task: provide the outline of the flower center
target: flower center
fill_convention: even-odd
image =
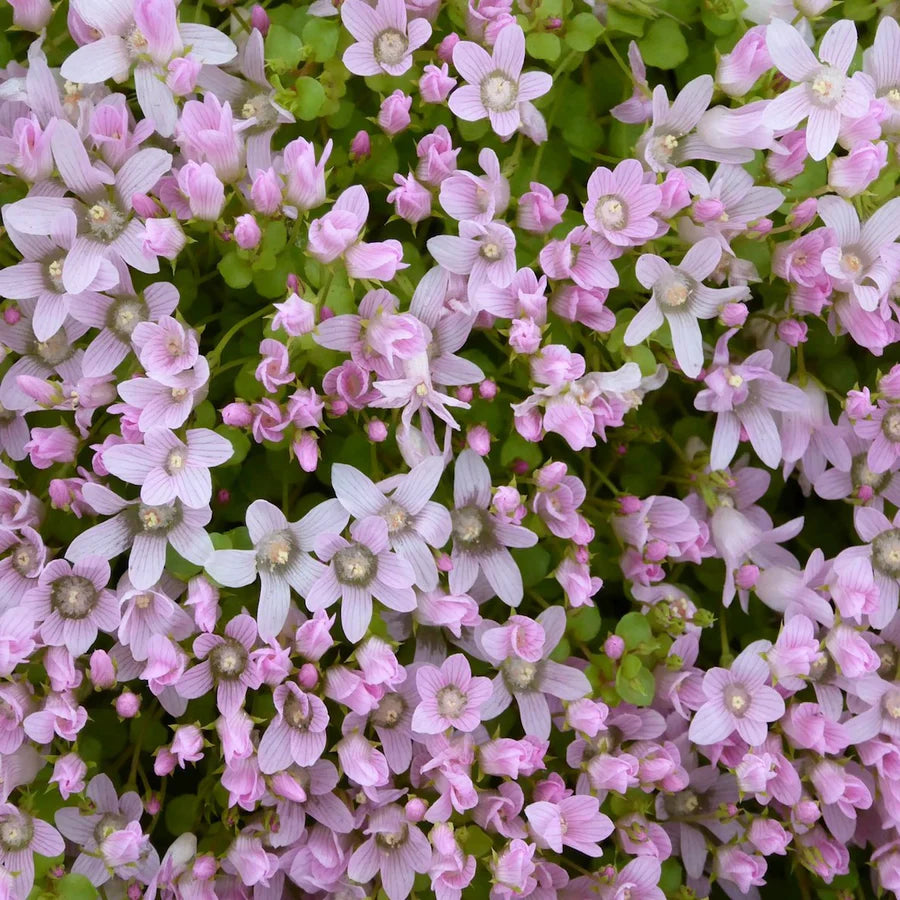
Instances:
[[[896,443],[900,442],[900,407],[891,407],[885,413],[882,420],[882,432],[889,442]]]
[[[48,278],[55,289],[61,293],[65,291],[62,282],[63,257],[50,261],[47,270]]]
[[[338,551],[335,555],[335,570],[338,581],[343,584],[355,586],[364,586],[371,582],[377,570],[377,559],[368,547],[358,542],[355,542],[348,547]]]
[[[885,715],[894,720],[900,719],[900,688],[894,687],[886,692],[882,699],[882,707]]]
[[[274,572],[284,568],[290,562],[294,547],[294,541],[289,531],[285,530],[273,534],[264,539],[257,548],[257,564],[270,572]]]
[[[484,78],[481,84],[481,100],[483,105],[488,111],[505,112],[512,110],[517,105],[518,91],[518,84],[499,70],[495,70]]]
[[[825,107],[832,107],[841,99],[844,90],[845,76],[834,68],[826,67],[821,69],[810,83],[809,88],[810,98],[814,104]]]
[[[504,257],[504,252],[502,247],[494,241],[489,241],[482,242],[480,253],[483,258],[490,262],[498,261]]]
[[[376,835],[376,842],[382,846],[385,850],[394,850],[405,844],[407,837],[407,826],[402,826],[400,830],[392,832],[381,832]]]
[[[0,825],[0,845],[6,852],[14,852],[22,850],[30,844],[34,833],[33,823],[30,817],[21,813],[15,813],[6,818]]]
[[[21,542],[15,548],[10,557],[10,561],[11,565],[16,572],[23,576],[31,576],[36,558],[36,551],[34,546],[27,542]]]
[[[146,533],[165,533],[175,524],[177,517],[177,512],[174,505],[162,506],[152,506],[144,504],[139,504],[137,513],[139,528]]]
[[[438,711],[441,716],[451,720],[457,718],[465,711],[467,703],[467,697],[459,688],[454,685],[449,685],[442,688],[437,692],[436,697]]]
[[[291,727],[298,730],[304,730],[312,718],[312,711],[308,701],[302,701],[291,693],[286,699],[283,708],[283,717],[285,722]]]
[[[81,620],[88,616],[96,604],[98,597],[98,592],[91,581],[83,576],[67,575],[54,581],[51,590],[51,607],[58,612],[62,618],[72,620]]]
[[[698,811],[701,805],[699,796],[692,790],[685,790],[666,799],[666,806],[672,816],[685,816],[692,815]]]
[[[379,63],[389,65],[397,65],[403,61],[408,49],[408,39],[403,33],[396,29],[390,28],[381,32],[375,37],[373,47],[374,56]]]
[[[177,388],[171,388],[171,395],[172,399],[176,401],[180,401],[184,399],[189,393],[188,388],[179,387]]]
[[[127,823],[124,817],[119,814],[106,814],[100,820],[94,828],[94,837],[97,844],[102,844],[106,839],[117,831],[123,830]]]
[[[892,105],[900,107],[900,88],[894,87],[886,91],[885,97]]]
[[[122,340],[129,340],[136,326],[140,323],[149,319],[148,308],[143,301],[135,297],[129,297],[116,300],[110,307],[107,316],[107,328]]]
[[[186,464],[186,453],[181,448],[175,448],[168,453],[164,467],[167,473],[172,476],[183,470]]]
[[[879,676],[888,680],[894,680],[898,659],[898,655],[897,648],[889,643],[884,643],[874,648],[880,660],[878,671]]]
[[[751,699],[749,692],[742,686],[738,684],[730,684],[725,688],[724,695],[724,700],[726,708],[737,718],[741,718],[746,714],[750,707]]]
[[[35,342],[34,352],[41,360],[51,367],[55,367],[69,358],[75,351],[64,329],[60,328],[58,332],[44,341]]]
[[[409,523],[409,514],[403,507],[391,500],[380,514],[387,524],[389,534],[396,534],[404,530]]]
[[[230,681],[237,680],[244,671],[248,661],[248,653],[244,645],[232,638],[226,638],[224,642],[213,648],[209,655],[210,663],[213,674],[221,680]]]
[[[275,126],[279,114],[267,94],[258,94],[244,101],[241,110],[241,114],[244,119],[255,119],[256,126],[263,129]]]
[[[655,289],[657,301],[664,307],[671,309],[676,309],[684,305],[690,298],[692,291],[692,285],[686,277],[677,273],[672,276],[661,280]]]
[[[145,592],[136,595],[134,599],[135,606],[139,609],[144,610],[149,608],[152,602],[152,594]]]
[[[875,537],[872,542],[872,566],[878,573],[891,578],[900,578],[900,528],[895,528],[883,532]]]
[[[372,715],[372,720],[373,724],[379,727],[391,728],[396,726],[406,710],[406,703],[401,694],[395,693],[390,693],[385,695]]]
[[[503,674],[508,685],[514,692],[527,690],[532,687],[538,676],[538,668],[537,664],[524,660],[518,657],[513,657],[505,661],[503,665]]]
[[[607,196],[600,199],[597,204],[596,213],[598,217],[606,228],[613,230],[620,230],[626,223],[626,210],[623,201],[619,198],[615,196]]]
[[[125,41],[129,54],[134,58],[138,57],[146,53],[148,48],[148,41],[145,35],[135,26],[127,35]]]
[[[100,201],[89,208],[87,218],[89,229],[96,238],[108,243],[115,239],[123,231],[125,223],[125,216],[110,201]]]
[[[863,453],[854,457],[851,466],[851,479],[854,489],[862,487],[870,487],[874,493],[879,493],[891,476],[891,472],[875,473],[867,466],[867,454]]]
[[[451,511],[452,531],[454,537],[462,549],[475,551],[487,549],[493,545],[493,536],[490,526],[489,516],[485,510],[472,506]]]

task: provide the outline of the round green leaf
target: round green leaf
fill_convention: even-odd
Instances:
[[[558,58],[561,50],[561,43],[559,38],[554,34],[546,32],[538,32],[529,34],[526,40],[526,50],[531,58],[553,61]]]
[[[301,120],[310,121],[318,116],[326,99],[324,87],[314,78],[307,76],[301,76],[295,83],[296,98],[292,106],[293,111]]]
[[[660,18],[651,25],[645,37],[638,42],[645,62],[649,65],[664,69],[670,69],[674,68],[686,60],[689,54],[688,45],[678,25],[674,20],[666,18]]]
[[[98,891],[86,876],[79,874],[68,874],[59,880],[56,886],[57,896],[63,900],[92,900],[98,896]]]

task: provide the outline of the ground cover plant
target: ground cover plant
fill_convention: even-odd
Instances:
[[[0,899],[227,898],[646,900],[794,895],[834,900],[891,894],[900,889],[900,210],[900,34],[894,2],[790,0],[373,0],[213,4],[199,0],[7,0],[0,20]]]

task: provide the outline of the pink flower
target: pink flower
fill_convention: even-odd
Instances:
[[[660,225],[653,215],[660,205],[661,191],[655,183],[650,184],[644,183],[643,168],[637,160],[627,159],[619,163],[613,171],[603,167],[595,169],[588,182],[588,198],[584,208],[585,221],[592,230],[614,245],[625,247],[638,245],[654,237]]]
[[[343,61],[348,70],[357,75],[370,76],[385,73],[394,76],[403,75],[412,66],[412,54],[427,41],[431,34],[431,26],[425,19],[417,18],[407,22],[407,8],[402,0],[379,0],[374,8],[360,0],[345,0],[340,7],[341,18],[344,25],[357,41],[344,51]]]
[[[599,810],[599,798],[591,796],[569,796],[554,802],[543,800],[525,806],[525,814],[540,845],[545,845],[560,854],[566,846],[592,857],[602,856],[602,850],[598,843],[608,837],[615,830],[612,821]]]
[[[440,668],[425,665],[416,672],[416,683],[421,699],[413,714],[412,729],[422,734],[437,734],[451,727],[464,732],[473,731],[481,722],[479,710],[491,695],[491,684],[489,679],[482,677],[472,677],[468,661],[462,654],[455,654],[444,661]]]
[[[552,79],[549,74],[541,72],[522,73],[525,51],[525,36],[518,24],[511,24],[500,31],[491,56],[479,44],[461,40],[453,49],[454,66],[468,83],[456,89],[449,99],[450,110],[464,121],[475,121],[488,117],[494,131],[502,137],[511,136],[523,123],[523,107],[531,106],[530,102],[548,92],[552,86]]]
[[[393,136],[403,131],[410,125],[411,119],[409,112],[411,107],[412,97],[397,89],[382,102],[377,119],[378,124],[389,136]]]
[[[419,90],[423,100],[427,103],[442,103],[457,84],[457,79],[450,76],[448,64],[445,62],[439,67],[432,64],[426,65],[422,75],[419,80]]]
[[[725,303],[746,297],[750,293],[746,287],[714,289],[705,287],[702,283],[714,271],[721,257],[721,248],[713,238],[705,238],[690,248],[679,266],[673,267],[660,257],[650,254],[643,254],[637,262],[636,275],[643,286],[652,291],[651,299],[630,322],[625,334],[625,343],[630,346],[638,345],[665,322],[669,325],[676,356],[681,367],[688,377],[695,377],[700,373],[703,363],[702,337],[698,320],[713,318]]]
[[[62,797],[65,801],[73,794],[80,793],[85,789],[85,783],[84,779],[87,772],[87,766],[76,753],[70,753],[58,758],[54,766],[49,782],[57,784]]]
[[[799,83],[771,101],[763,114],[763,123],[774,130],[791,129],[808,116],[806,141],[810,156],[816,161],[824,159],[834,146],[843,120],[862,117],[868,111],[869,93],[863,80],[848,77],[847,73],[857,46],[856,30],[853,21],[842,20],[831,26],[822,39],[820,46],[821,63],[810,49],[797,29],[777,17],[767,26],[766,41],[769,53],[776,68],[791,80]]]
[[[751,645],[735,658],[730,669],[712,668],[704,676],[703,689],[707,701],[695,712],[689,730],[690,739],[701,745],[712,745],[723,741],[736,731],[752,747],[763,745],[767,734],[767,723],[777,721],[785,712],[784,701],[775,689],[765,684],[769,679],[769,667],[761,657],[759,645]]]
[[[265,774],[272,774],[287,768],[293,763],[302,766],[311,766],[318,760],[325,748],[326,740],[325,730],[330,720],[325,705],[317,696],[303,692],[297,685],[289,682],[276,687],[274,697],[277,715],[263,735],[258,750],[260,770]]]

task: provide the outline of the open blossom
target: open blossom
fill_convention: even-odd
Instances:
[[[652,217],[661,202],[661,189],[655,184],[644,183],[643,169],[638,161],[629,159],[621,162],[611,171],[603,167],[595,169],[588,182],[588,199],[584,209],[585,220],[592,229],[612,244],[623,247],[638,245],[655,236],[658,230],[658,222]]]
[[[492,56],[476,43],[462,41],[453,49],[453,64],[468,83],[454,90],[449,99],[450,110],[458,117],[467,121],[489,118],[493,130],[502,137],[507,137],[521,127],[523,119],[523,106],[527,116],[531,101],[547,93],[553,84],[549,74],[541,72],[522,72],[525,52],[525,34],[516,23],[502,29],[495,42]]]
[[[359,0],[348,0],[341,5],[340,12],[343,24],[358,41],[344,51],[343,62],[353,74],[366,76],[384,73],[395,76],[403,75],[412,66],[412,54],[427,41],[431,34],[431,25],[419,17],[407,22],[407,9],[402,0],[379,0],[375,8]]]
[[[138,101],[146,116],[154,121],[158,132],[164,136],[172,135],[179,112],[171,90],[161,76],[173,57],[182,56],[186,45],[196,61],[213,66],[227,63],[236,56],[237,48],[226,35],[211,27],[192,23],[178,24],[175,0],[121,0],[109,6],[90,0],[73,0],[73,9],[99,38],[77,49],[63,64],[63,77],[77,83],[95,84],[111,78],[122,80],[133,69]]]
[[[822,160],[832,149],[837,139],[843,120],[862,117],[868,111],[869,97],[863,81],[847,75],[857,45],[855,25],[850,20],[843,20],[832,25],[821,40],[818,60],[795,27],[775,18],[767,27],[766,38],[767,47],[773,63],[778,70],[797,84],[770,102],[763,115],[766,125],[777,130],[787,130],[807,118],[806,143],[811,159]]]
[[[305,693],[292,682],[277,686],[274,692],[274,701],[278,715],[265,731],[259,746],[259,762],[261,771],[267,775],[287,768],[292,762],[301,766],[311,766],[319,759],[325,747],[326,741],[325,729],[328,723],[328,713],[323,702],[315,695]]]
[[[468,662],[462,654],[455,654],[444,661],[439,669],[433,666],[424,666],[416,671],[416,683],[421,700],[415,710],[412,721],[412,730],[425,734],[436,734],[451,727],[464,732],[473,731],[480,723],[479,709],[491,695],[491,684],[489,679],[482,677],[472,677]]]
[[[289,523],[283,513],[266,500],[256,500],[248,508],[246,517],[250,539],[254,546],[253,550],[216,550],[205,560],[207,572],[220,583],[232,587],[239,587],[252,583],[258,575],[261,584],[258,617],[260,636],[267,640],[276,636],[281,630],[288,616],[291,588],[305,598],[323,569],[310,554],[320,533],[341,532],[349,517],[337,501],[328,501],[316,507],[298,522]]]
[[[736,731],[752,747],[762,745],[767,733],[767,724],[780,718],[785,713],[785,704],[778,692],[767,684],[769,677],[769,667],[762,658],[759,646],[751,645],[736,658],[729,669],[715,668],[709,670],[704,677],[703,690],[706,700],[693,717],[690,728],[690,738],[700,744],[713,744],[723,741]]]
[[[306,599],[307,606],[312,612],[329,607],[340,598],[342,627],[348,640],[358,642],[365,634],[371,621],[373,597],[388,608],[401,612],[410,612],[417,607],[413,587],[415,573],[410,563],[389,549],[388,523],[379,516],[368,516],[353,523],[350,528],[351,541],[333,533],[320,534],[315,542],[316,554],[329,566],[310,587]]]
[[[630,322],[625,334],[625,343],[631,346],[638,344],[665,322],[669,324],[676,357],[685,374],[694,378],[700,373],[703,363],[702,337],[698,320],[714,318],[724,304],[745,297],[748,292],[745,287],[727,288],[708,288],[701,282],[711,275],[721,259],[721,249],[715,239],[705,238],[690,248],[679,266],[673,267],[660,257],[646,253],[638,259],[636,274],[642,285],[652,291],[651,299]]]

